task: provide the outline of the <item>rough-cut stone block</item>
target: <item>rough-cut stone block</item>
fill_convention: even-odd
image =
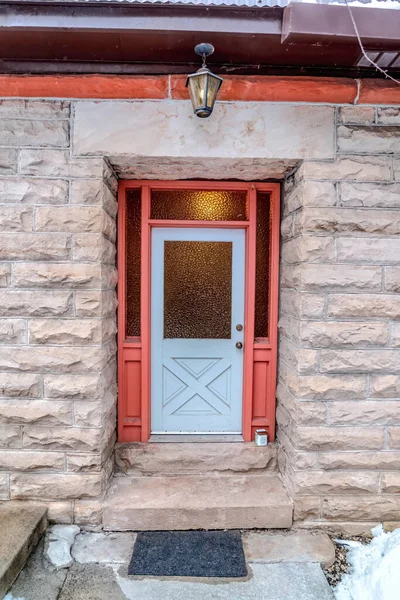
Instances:
[[[294,263],[307,262],[311,263],[316,262],[332,262],[336,260],[335,241],[334,237],[314,236],[300,236],[284,243],[282,247],[282,262],[290,264]]]
[[[317,520],[320,518],[321,508],[321,498],[318,496],[300,496],[294,499],[294,511],[293,518],[295,522],[299,521],[312,520]]]
[[[398,217],[398,213],[394,211],[351,209],[344,210],[339,207],[337,208],[305,208],[298,213],[295,218],[294,231],[295,235],[303,233],[331,233],[352,234],[356,233],[392,235],[398,235],[400,232],[400,223]]]
[[[23,442],[24,449],[67,451],[88,452],[97,452],[101,450],[102,440],[102,431],[99,429],[84,429],[69,427],[41,427],[28,426],[24,427]]]
[[[371,322],[350,322],[346,321],[336,322],[329,322],[307,321],[301,323],[301,331],[300,338],[302,342],[313,347],[328,348],[332,346],[347,346],[358,347],[381,346],[385,345],[388,341],[389,337],[388,327],[387,323]]]
[[[58,264],[52,263],[16,263],[13,268],[13,281],[15,287],[50,287],[61,288],[65,287],[70,288],[97,288],[101,287],[102,279],[102,266],[89,264],[69,263]]]
[[[0,425],[0,448],[4,449],[11,448],[9,449],[21,448],[22,444],[22,434],[21,427],[17,426],[5,425]]]
[[[341,205],[347,207],[380,208],[400,208],[400,184],[394,183],[383,184],[373,183],[350,183],[344,182],[339,185],[339,196]]]
[[[108,492],[103,505],[103,522],[105,530],[169,530],[250,528],[286,528],[291,526],[292,518],[292,504],[276,474],[253,475],[239,474],[226,477],[211,474],[192,476],[148,477],[121,477],[115,478]],[[267,494],[259,493],[260,489],[268,490]],[[169,494],[164,494],[167,487]]]
[[[29,338],[30,344],[78,345],[95,344],[100,344],[108,339],[112,339],[116,333],[116,325],[114,319],[97,320],[83,319],[44,319],[42,320],[31,320],[29,323]]]
[[[329,265],[319,264],[315,266],[311,264],[303,264],[295,267],[281,266],[281,285],[284,287],[295,287],[300,290],[309,292],[314,291],[332,291],[332,292],[345,290],[349,292],[364,290],[367,291],[381,291],[382,287],[382,269],[378,267],[343,265],[339,265],[333,264]]]
[[[353,473],[346,472],[342,473],[319,471],[312,471],[306,472],[299,471],[292,472],[291,479],[293,490],[296,495],[339,495],[357,495],[368,493],[378,493],[379,487],[379,475],[374,473],[355,472]]]
[[[78,102],[75,106],[75,119],[73,143],[73,151],[75,155],[98,154],[111,156],[122,155],[157,157],[173,157],[185,155],[186,157],[237,158],[238,152],[242,158],[271,158],[275,159],[328,158],[333,157],[334,117],[333,108],[324,106],[299,106],[264,103],[219,103],[216,109],[216,119],[212,122],[206,119],[199,123],[194,120],[190,103],[186,101],[177,101],[160,104],[148,102]]]
[[[67,454],[67,470],[73,472],[98,472],[101,470],[102,462],[100,454]]]
[[[63,100],[44,100],[22,99],[2,99],[0,102],[0,118],[20,118],[43,119],[50,118],[54,119],[61,118],[68,118],[70,114],[70,102]]]
[[[62,204],[67,202],[68,198],[68,182],[61,180],[38,179],[24,178],[8,178],[6,179],[0,179],[0,203],[48,204]]]
[[[320,356],[320,368],[322,372],[341,373],[347,373],[356,372],[354,373],[388,372],[397,373],[400,362],[400,350],[382,350],[337,350],[321,351]]]
[[[345,106],[339,108],[339,121],[343,123],[361,124],[368,123],[375,123],[375,108],[371,106]]]
[[[14,175],[17,171],[18,165],[18,152],[14,149],[5,148],[0,150],[0,176]]]
[[[400,293],[400,267],[387,267],[385,270],[385,290],[389,292]],[[400,246],[398,251],[400,253]]]
[[[400,142],[398,134],[398,130],[394,127],[383,126],[379,127],[370,126],[358,127],[354,127],[342,125],[338,127],[337,134],[338,147],[339,151],[350,152],[356,152],[387,153],[400,152]]]
[[[27,175],[59,177],[102,177],[103,169],[103,159],[99,157],[75,158],[70,156],[70,152],[65,150],[45,149],[22,149],[20,153],[20,172]]]
[[[399,322],[395,322],[391,324],[391,334],[390,343],[389,345],[394,348],[399,348],[400,346],[400,324]]]
[[[73,524],[73,501],[63,501],[65,502],[49,501],[43,499],[47,508],[48,512],[47,516],[50,523],[65,524]],[[42,498],[40,501],[42,502]]]
[[[387,295],[379,294],[375,295],[359,294],[350,294],[346,295],[343,294],[333,295],[328,298],[328,318],[360,318],[364,320],[367,318],[389,318],[396,319],[400,318],[400,298],[393,295]]]
[[[362,452],[324,452],[318,454],[318,461],[321,468],[327,470],[399,470],[400,468],[400,452],[390,451],[385,450],[380,452],[370,452],[366,451]]]
[[[67,147],[69,144],[69,121],[53,120],[49,121],[43,120],[11,119],[1,119],[0,124],[0,144],[4,146],[24,147],[22,146]]]
[[[204,473],[261,473],[267,469],[274,469],[276,462],[276,447],[272,443],[265,447],[259,447],[252,443],[233,444],[229,443],[210,443],[171,443],[167,445],[162,443],[142,444],[117,444],[115,451],[115,458],[116,464],[121,471],[139,476],[158,475],[192,475]]]
[[[76,317],[87,317],[106,316],[115,313],[117,306],[117,299],[114,291],[77,291],[75,296],[76,312]]]
[[[335,560],[335,549],[333,544],[328,535],[323,533],[291,532],[287,534],[282,534],[266,532],[248,532],[244,537],[244,542],[245,554],[248,561],[252,563],[263,563],[286,562],[299,563],[308,562],[319,563],[326,567],[332,565]]]
[[[72,425],[72,403],[60,401],[54,402],[49,402],[45,400],[2,399],[0,402],[0,422],[4,424],[19,424],[46,425]]]
[[[322,504],[322,509],[323,517],[330,520],[365,521],[371,521],[375,523],[379,523],[383,520],[397,520],[400,512],[400,496],[381,496],[357,496],[353,498],[349,497],[344,498],[340,496],[324,498]]]
[[[400,449],[400,427],[398,426],[396,427],[389,427],[388,430],[388,437],[389,447],[392,448],[396,449]]]
[[[70,201],[72,204],[89,205],[101,205],[110,214],[114,216],[117,214],[117,209],[118,207],[115,196],[108,187],[102,180],[97,180],[91,179],[85,180],[74,180],[71,185]]]
[[[0,260],[22,260],[26,261],[57,260],[65,260],[70,257],[71,247],[71,242],[70,237],[62,234],[54,235],[55,234],[25,233],[2,233],[0,237]]]
[[[267,160],[260,158],[240,158],[239,162],[237,157],[219,158],[204,156],[199,161],[199,158],[182,156],[173,158],[167,157],[156,157],[123,155],[113,156],[106,156],[111,161],[113,172],[122,179],[140,180],[147,179],[154,180],[201,179],[218,180],[223,172],[226,180],[233,179],[252,181],[268,178],[275,179],[282,179],[299,165],[297,159],[287,159],[279,160],[271,158]],[[113,193],[117,192],[116,175],[109,177],[105,169],[103,177]]]
[[[394,159],[393,162],[394,178],[397,182],[398,181],[400,180],[400,159]]]
[[[0,470],[11,471],[25,471],[29,472],[34,471],[65,471],[65,457],[63,453],[47,452],[34,452],[17,450],[19,451],[6,450],[8,451],[0,451]]]
[[[318,352],[310,349],[299,349],[299,347],[288,340],[282,337],[280,344],[280,348],[281,356],[288,365],[299,373],[308,374],[317,370],[318,366]]]
[[[69,347],[49,346],[36,346],[33,352],[29,346],[9,348],[0,347],[0,370],[9,371],[36,371],[45,373],[60,372],[81,372],[101,370],[112,359],[115,354],[115,344],[111,343],[101,346],[78,346],[74,348]]]
[[[400,375],[372,375],[370,379],[370,393],[371,397],[378,398],[400,398]]]
[[[101,494],[102,483],[100,474],[28,474],[21,473],[11,475],[10,480],[10,494],[12,499],[39,499],[43,498],[50,499],[69,499],[91,497],[95,497]]]
[[[97,527],[102,525],[102,505],[101,501],[96,500],[76,500],[74,503],[74,521],[77,525],[84,526]]]
[[[112,394],[106,394],[101,405],[97,402],[89,401],[74,401],[74,425],[80,427],[101,427],[108,418],[114,418],[115,406],[115,400]]]
[[[289,388],[297,398],[307,400],[338,400],[350,398],[364,398],[366,393],[366,379],[365,375],[341,375],[339,376],[318,374],[306,376],[300,376],[290,373],[287,380]]]
[[[314,181],[306,181],[302,180],[289,194],[287,194],[284,200],[284,214],[292,213],[293,212],[304,206],[309,206],[330,207],[336,205],[336,191],[333,183],[326,181],[322,182]]]
[[[400,473],[384,473],[382,476],[382,492],[392,494],[400,494]]]
[[[378,428],[366,427],[298,427],[293,430],[293,442],[295,447],[300,450],[313,451],[322,451],[337,450],[339,445],[342,450],[368,450],[383,449],[384,441],[384,431],[383,427]]]
[[[38,231],[65,232],[75,233],[92,232],[103,232],[103,209],[100,207],[82,207],[78,206],[58,207],[50,207],[44,206],[42,207],[37,207],[35,213],[35,226]]]
[[[115,263],[116,249],[115,244],[111,242],[101,234],[78,234],[74,236],[73,255],[74,261],[78,261],[99,262],[107,264],[114,265]]]
[[[0,319],[0,344],[9,344],[13,345],[26,343],[27,338],[26,331],[26,325],[24,320],[18,319]]]
[[[36,398],[41,395],[40,375],[25,373],[0,373],[0,396],[7,397],[27,397]]]
[[[296,290],[282,289],[280,295],[280,303],[281,313],[287,313],[299,318],[319,319],[324,317],[326,298],[324,294],[312,294],[303,292],[299,292]]]
[[[99,372],[94,374],[77,375],[71,374],[49,374],[44,376],[44,396],[48,398],[60,398],[89,400],[90,399],[96,400],[102,398],[104,391],[104,385],[102,380],[102,376]],[[110,373],[110,381],[112,381],[112,375],[116,373]]]
[[[337,181],[349,180],[358,181],[391,181],[391,157],[368,156],[362,155],[360,156],[339,156],[335,162],[321,162],[305,161],[301,166],[296,174],[297,178],[312,179],[318,180],[323,179]]]
[[[393,425],[400,424],[400,401],[395,401],[391,400],[387,401],[383,400],[373,401],[353,401],[350,399],[346,401],[334,402],[329,403],[327,408],[328,414],[328,425]]]
[[[400,246],[400,239],[388,239],[386,238],[376,239],[359,238],[337,238],[337,257],[339,262],[364,263],[379,263],[384,265],[391,264],[398,264],[399,260]]]
[[[399,107],[392,106],[394,107],[377,107],[377,122],[379,123],[391,125],[400,125],[400,111]]]
[[[1,264],[0,262],[0,287],[7,287],[10,285],[11,273],[10,265],[6,264]]]
[[[43,291],[39,294],[33,291],[2,290],[0,293],[0,316],[69,316],[73,314],[72,309],[72,293],[65,291]]]
[[[33,208],[26,206],[22,207],[11,205],[2,205],[0,208],[0,232],[27,231],[32,231],[33,225]]]

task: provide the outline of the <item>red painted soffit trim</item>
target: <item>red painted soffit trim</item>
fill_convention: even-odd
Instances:
[[[347,78],[321,77],[255,76],[232,76],[225,76],[218,98],[219,100],[232,101],[306,102],[344,104],[400,104],[400,85],[387,80],[367,79],[358,80]],[[48,75],[44,76],[14,75],[0,75],[0,97],[64,98],[89,99],[188,99],[188,92],[185,86],[186,76],[177,75],[167,76],[127,76],[105,75]]]

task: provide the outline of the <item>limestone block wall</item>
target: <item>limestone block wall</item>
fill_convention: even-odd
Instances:
[[[91,522],[96,519],[96,512],[112,468],[110,457],[115,439],[116,393],[115,336],[116,331],[115,254],[116,180],[103,157],[74,158],[71,153],[71,106],[69,101],[1,100],[0,108],[0,500],[12,499],[49,501],[49,518],[59,521]]]
[[[396,107],[341,107],[336,114],[336,155],[333,161],[307,161],[286,181],[282,230],[278,412],[278,436],[281,447],[280,466],[295,501],[295,519],[307,527],[335,523],[337,527],[355,531],[367,529],[373,522],[400,522],[400,186],[400,110]]]

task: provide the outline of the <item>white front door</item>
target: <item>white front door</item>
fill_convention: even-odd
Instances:
[[[245,259],[245,231],[241,229],[187,228],[153,228],[152,233],[151,316],[151,428],[153,433],[242,433],[242,421]]]

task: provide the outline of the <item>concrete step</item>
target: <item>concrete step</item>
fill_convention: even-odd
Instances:
[[[47,528],[47,508],[39,505],[37,506],[27,505],[17,502],[8,502],[0,506],[0,599],[4,598],[5,595],[21,571],[32,551],[36,546],[40,538]]]
[[[138,476],[159,476],[205,474],[214,472],[225,473],[250,473],[276,469],[276,461],[277,449],[275,443],[264,447],[256,446],[254,442],[248,443],[225,443],[201,442],[199,443],[179,443],[117,444],[115,451],[115,459],[118,471]]]
[[[292,523],[292,504],[278,476],[273,473],[254,475],[233,474],[222,477],[218,474],[190,476],[114,477],[103,504],[103,527],[108,531],[171,530],[209,529],[290,528]]]

